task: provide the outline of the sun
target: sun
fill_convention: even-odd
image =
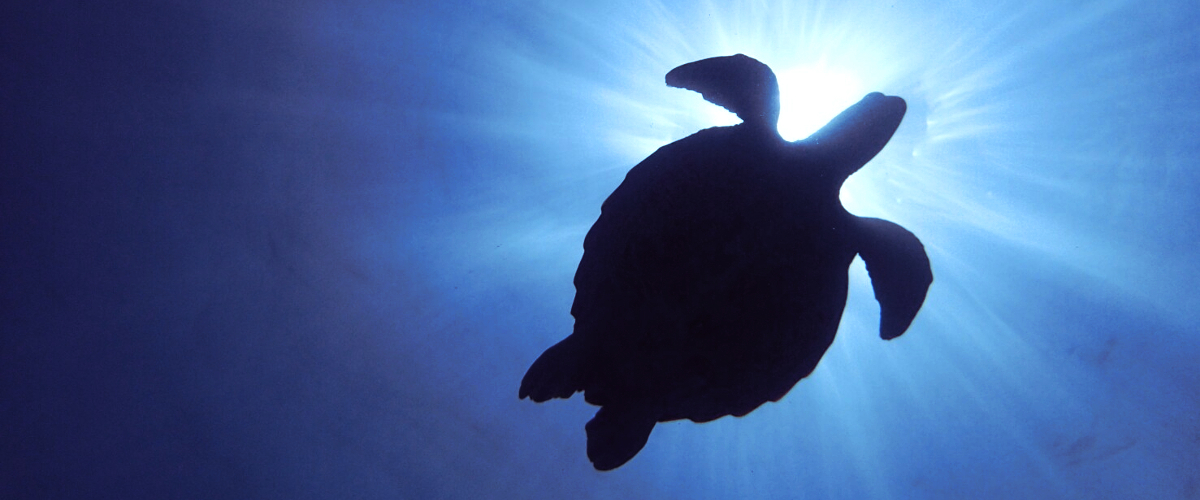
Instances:
[[[819,129],[842,111],[858,101],[865,94],[861,81],[851,73],[827,67],[823,63],[786,69],[776,74],[780,87],[780,99],[781,111],[777,129],[784,139],[791,141],[804,139]]]

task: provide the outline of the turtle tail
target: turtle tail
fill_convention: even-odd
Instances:
[[[568,398],[577,392],[585,389],[587,372],[584,352],[579,338],[573,334],[548,349],[533,363],[523,378],[519,391],[519,399],[529,398],[535,402],[543,402],[553,398]]]
[[[585,427],[588,439],[587,444],[587,454],[596,469],[602,471],[612,470],[624,464],[634,457],[645,445],[651,432],[656,424],[656,418],[631,406],[602,406],[592,420],[587,423]]]

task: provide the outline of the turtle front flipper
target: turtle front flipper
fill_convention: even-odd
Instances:
[[[870,277],[876,298],[881,307],[880,337],[889,340],[899,336],[905,332],[921,307],[933,278],[928,257],[922,244],[916,236],[899,225],[885,220],[872,218],[857,218],[857,251],[865,263]]]
[[[670,71],[665,78],[668,86],[687,89],[701,93],[704,99],[737,114],[745,123],[765,126],[774,132],[780,111],[778,79],[766,64],[740,53],[732,56],[714,57],[682,65]]]
[[[883,149],[898,128],[907,110],[906,102],[902,98],[873,92],[845,110],[804,141],[811,145],[816,156],[835,168],[833,177],[841,182],[862,167]]]

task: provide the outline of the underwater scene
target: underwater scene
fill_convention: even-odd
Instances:
[[[756,1],[231,1],[131,0],[114,2],[21,2],[0,6],[0,152],[0,498],[393,499],[1200,499],[1200,3],[1181,1]]]

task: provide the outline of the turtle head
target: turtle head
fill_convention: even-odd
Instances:
[[[669,86],[691,90],[701,93],[704,99],[720,106],[736,114],[747,124],[768,126],[771,131],[775,131],[780,110],[778,81],[772,70],[765,64],[742,54],[710,58],[685,64],[675,68],[666,75],[666,82]]]

